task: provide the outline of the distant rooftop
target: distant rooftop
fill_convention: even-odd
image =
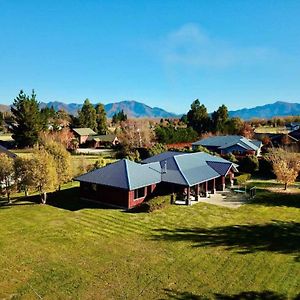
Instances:
[[[97,135],[98,134],[91,129],[89,128],[73,128],[73,131],[77,133],[78,135],[83,136],[93,135]]]
[[[203,139],[196,142],[191,145],[195,146],[200,145],[200,146],[209,147],[216,147],[220,149],[225,149],[232,146],[237,144],[243,148],[247,150],[252,150],[257,151],[261,145],[261,142],[256,140],[251,140],[239,135],[227,135],[225,136],[214,136]]]

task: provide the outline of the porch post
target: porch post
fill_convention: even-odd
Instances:
[[[232,188],[234,184],[234,179],[233,181],[234,175],[234,174],[230,172],[229,175],[231,187]]]
[[[191,205],[190,194],[190,188],[188,185],[187,190],[186,206],[187,205]]]
[[[195,200],[198,201],[199,201],[200,195],[199,197],[200,191],[200,187],[198,183],[196,186],[196,191]]]
[[[204,187],[205,185],[205,197],[208,198],[208,181],[206,181]]]
[[[215,194],[216,192],[215,177],[213,180],[213,187],[211,191],[212,194]]]
[[[221,177],[222,183],[222,191],[226,190],[225,189],[225,176],[223,176]]]

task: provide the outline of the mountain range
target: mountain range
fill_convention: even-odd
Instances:
[[[248,120],[255,118],[263,118],[268,119],[276,116],[280,117],[289,116],[295,116],[300,115],[300,103],[293,103],[278,101],[272,104],[268,104],[251,108],[245,108],[233,111],[229,111],[229,117],[240,117],[241,119]],[[105,109],[108,117],[110,118],[117,112],[123,110],[127,114],[129,118],[171,118],[182,116],[157,107],[151,107],[143,103],[135,101],[128,101],[124,101],[106,104]],[[53,102],[40,102],[40,108],[48,107],[52,107],[56,110],[64,110],[70,114],[76,115],[78,111],[82,106],[82,104],[72,103],[67,104],[67,103],[55,101]],[[10,106],[0,104],[0,111],[10,111]]]

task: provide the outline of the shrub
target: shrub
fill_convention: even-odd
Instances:
[[[164,152],[167,151],[167,147],[164,144],[160,143],[156,143],[156,144],[152,146],[152,147],[148,149],[148,157],[150,157]]]
[[[246,181],[250,180],[251,176],[251,174],[247,173],[243,174],[242,174],[236,177],[235,178],[235,179],[237,185],[242,185],[246,183]]]
[[[224,158],[234,163],[238,163],[238,161],[234,155],[231,153],[229,153],[225,155]]]
[[[257,172],[259,168],[259,165],[258,158],[255,156],[244,156],[239,162],[239,170],[242,172],[253,174],[256,170]]]
[[[198,136],[197,132],[190,127],[184,128],[176,128],[172,126],[165,127],[163,126],[158,126],[155,130],[156,137],[158,141],[158,142],[168,144],[176,143],[189,142],[195,141],[198,137]]]
[[[148,200],[149,201],[144,202],[138,207],[139,211],[148,212],[153,212],[153,211],[161,209],[169,205],[170,205],[171,197],[170,195],[165,195],[163,196],[158,196]]]

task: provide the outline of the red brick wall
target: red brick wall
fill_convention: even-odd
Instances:
[[[150,185],[149,187],[145,187],[145,196],[138,199],[134,199],[134,190],[130,191],[123,189],[112,187],[101,185],[97,185],[96,191],[92,190],[91,184],[80,183],[80,197],[85,198],[100,202],[127,208],[131,208],[143,202],[147,196],[151,194],[154,190],[156,188],[156,184]]]
[[[129,191],[128,204],[128,208],[132,208],[132,207],[136,206],[144,201],[146,197],[150,195],[155,189],[156,188],[156,184],[154,184],[147,187],[144,187],[145,191],[145,196],[141,198],[135,199],[134,198],[134,190]]]
[[[128,208],[128,195],[129,191],[123,189],[112,187],[101,185],[97,185],[97,190],[95,191],[94,192],[91,188],[85,189],[84,186],[87,185],[90,187],[91,185],[83,183],[80,183],[80,195],[81,197],[105,203],[112,205]]]

